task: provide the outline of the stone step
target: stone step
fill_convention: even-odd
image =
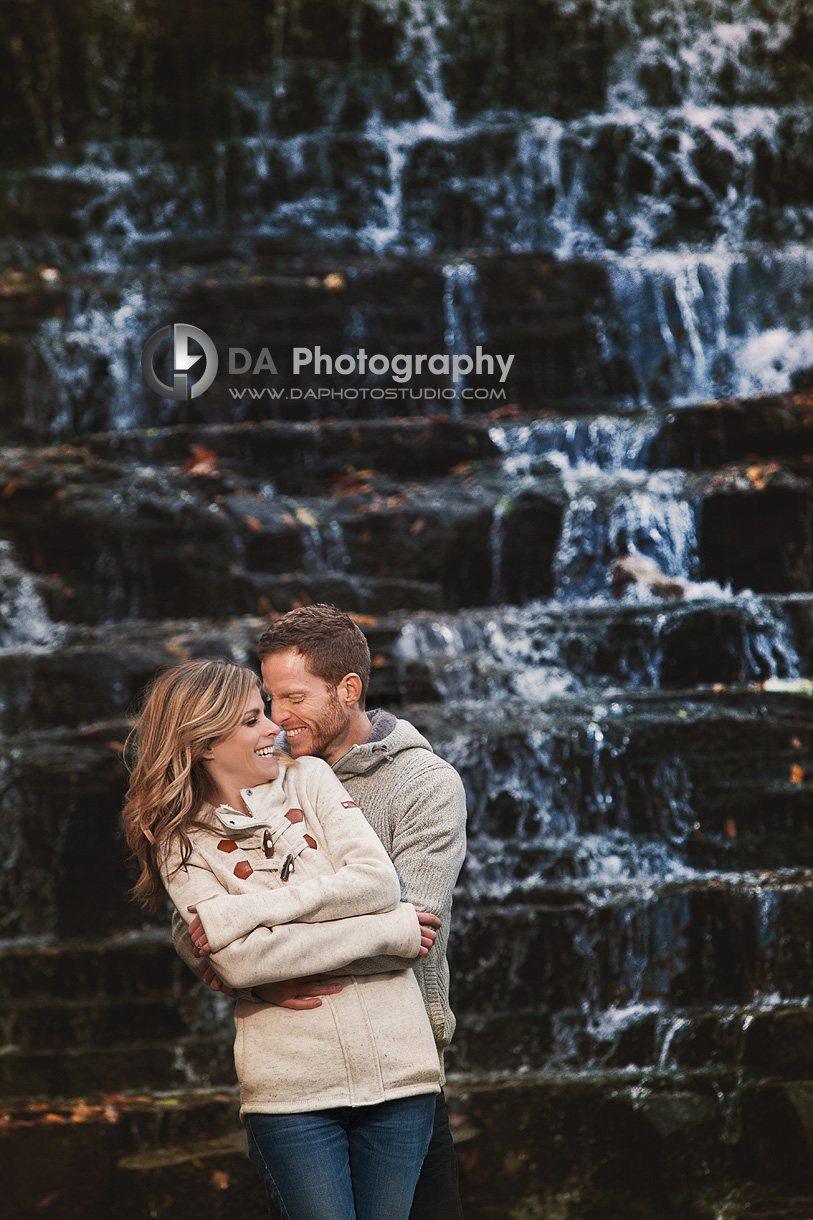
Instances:
[[[694,832],[725,845],[752,826],[757,834],[780,830],[802,835],[810,813],[811,777],[807,763],[810,753],[811,703],[808,695],[773,694],[757,689],[734,692],[629,692],[596,702],[586,691],[538,705],[526,700],[495,700],[485,708],[479,703],[411,706],[406,713],[441,753],[458,768],[467,788],[470,833],[518,843],[544,834],[553,837],[619,831],[691,851]]]
[[[309,596],[346,595],[349,607],[365,613],[438,606],[478,605],[497,600],[520,603],[551,594],[557,580],[578,591],[605,591],[619,547],[609,542],[609,521],[618,503],[631,492],[628,476],[603,475],[580,486],[579,496],[595,495],[602,508],[592,527],[597,538],[562,575],[562,527],[571,493],[556,471],[534,479],[486,464],[473,476],[469,463],[447,477],[404,485],[383,475],[354,476],[327,497],[278,498],[268,486],[242,487],[236,472],[222,472],[213,481],[177,467],[160,469],[92,458],[84,450],[12,450],[0,466],[0,528],[15,545],[20,564],[37,573],[54,616],[72,621],[179,616],[268,612]],[[813,581],[810,540],[811,482],[778,468],[762,481],[740,471],[690,476],[663,510],[700,505],[699,575],[704,579],[766,593],[808,591]],[[663,508],[665,490],[659,487],[651,493]],[[632,490],[647,497],[646,487],[637,480]]]
[[[46,1007],[57,999],[66,1006],[66,1014],[81,1010],[83,1004],[105,1004],[118,1013],[128,1003],[135,1006],[164,1003],[170,996],[182,1011],[185,998],[191,993],[198,994],[199,986],[193,975],[174,953],[167,919],[162,915],[156,929],[120,935],[45,943],[31,940],[6,941],[0,947],[0,1001],[7,1011],[14,1011],[19,1004]]]
[[[805,11],[791,10],[780,30],[764,25],[749,8],[743,15],[744,37],[729,45],[720,37],[713,14],[699,13],[690,25],[669,10],[663,23],[660,12],[637,8],[623,27],[599,4],[591,3],[577,14],[555,8],[543,15],[534,5],[484,5],[472,15],[449,9],[442,20],[365,7],[358,23],[349,21],[343,5],[326,2],[319,27],[286,11],[271,26],[251,8],[238,8],[228,21],[216,3],[206,2],[194,40],[201,76],[191,76],[189,54],[180,39],[184,24],[173,9],[140,24],[128,9],[88,14],[79,2],[65,6],[63,22],[54,21],[54,55],[77,66],[69,78],[53,73],[53,60],[36,39],[41,29],[32,13],[9,16],[3,27],[31,48],[25,78],[11,48],[4,53],[3,111],[10,166],[30,166],[33,148],[76,160],[76,145],[87,141],[104,146],[130,136],[141,151],[140,169],[154,140],[172,148],[181,139],[178,156],[188,160],[202,130],[212,142],[240,136],[259,140],[326,131],[340,138],[371,124],[399,124],[427,118],[430,78],[435,105],[448,107],[446,124],[468,125],[484,114],[552,115],[559,119],[601,115],[620,72],[627,89],[646,108],[677,106],[685,95],[684,65],[689,51],[701,48],[693,80],[695,105],[773,107],[780,100],[804,110],[813,93],[805,53]],[[135,77],[130,69],[133,55],[145,68]],[[41,104],[33,109],[29,90],[34,86]]]
[[[725,1111],[731,1096],[701,1074],[667,1075],[608,1071],[586,1079],[533,1074],[516,1083],[461,1076],[446,1089],[457,1146],[466,1214],[477,1220],[502,1220],[506,1208],[530,1207],[543,1179],[549,1205],[559,1205],[559,1215],[573,1215],[575,1180],[580,1210],[604,1202],[600,1215],[646,1215],[649,1220],[708,1220],[715,1202],[737,1218],[758,1214],[764,1220],[806,1220],[811,1188],[804,1120],[809,1094],[808,1081],[746,1086],[742,1093],[742,1121],[733,1126]],[[98,1213],[126,1220],[167,1209],[180,1218],[266,1215],[264,1194],[242,1150],[243,1139],[230,1094],[205,1092],[151,1099],[114,1097],[99,1105],[72,1102],[13,1110],[0,1129],[0,1155],[7,1195],[18,1216],[68,1220]]]
[[[591,691],[603,698],[621,688],[687,690],[789,678],[793,671],[808,672],[813,661],[813,596],[805,593],[754,598],[747,594],[732,598],[661,602],[574,603],[538,602],[522,608],[498,607],[442,615],[425,612],[360,617],[373,654],[370,706],[523,697],[542,703],[568,692]],[[269,618],[250,615],[228,619],[125,620],[112,626],[71,625],[49,630],[58,647],[15,645],[13,622],[6,650],[0,649],[0,733],[24,732],[34,723],[50,727],[86,726],[130,713],[136,697],[158,669],[185,659],[221,655],[254,665],[258,641]],[[704,701],[720,691],[694,691]]]
[[[705,288],[696,325],[709,346],[709,363],[726,358],[713,347],[714,327],[732,328],[724,343],[735,350],[748,330],[770,329],[779,315],[789,330],[803,330],[811,264],[805,247],[736,256],[722,273],[712,256],[673,253],[662,264],[610,263],[602,257],[558,261],[547,254],[472,255],[464,265],[439,256],[285,255],[221,261],[171,272],[71,273],[50,284],[25,271],[0,294],[0,332],[8,336],[0,356],[0,401],[3,439],[68,440],[100,432],[171,426],[213,426],[255,421],[363,420],[418,415],[467,416],[519,407],[532,416],[548,411],[579,416],[622,412],[637,418],[642,408],[674,398],[688,403],[756,394],[761,386],[722,377],[717,384],[699,383],[679,306],[681,274],[699,275]],[[221,363],[214,383],[201,398],[175,403],[145,387],[140,367],[143,345],[159,327],[181,317],[212,337]],[[402,382],[381,374],[342,374],[312,362],[294,374],[293,349],[298,346],[334,359],[349,349],[388,357],[445,354],[450,327],[461,335],[456,344],[493,359],[458,382],[415,362]],[[694,454],[728,452],[712,419],[698,423],[697,449],[693,449],[689,425],[668,425],[653,451],[661,464],[694,464]],[[789,426],[778,421],[783,409],[765,407],[766,443],[756,442],[756,455],[802,460],[790,442],[793,433],[805,438],[804,395],[788,395],[798,420]],[[767,304],[744,322],[715,314],[720,274],[729,277],[730,291]],[[670,316],[675,350],[668,388],[652,361],[666,349],[655,297]],[[228,348],[248,350],[253,367],[266,347],[278,372],[229,373]],[[514,359],[503,379],[496,356]],[[755,431],[725,424],[732,436]]]
[[[385,127],[374,109],[367,124],[337,130],[335,124],[290,136],[272,130],[244,136],[239,128],[222,137],[196,138],[191,158],[187,141],[115,138],[77,146],[54,163],[39,159],[7,176],[0,211],[7,249],[35,266],[46,251],[59,263],[96,265],[123,253],[129,266],[182,262],[187,251],[198,244],[236,259],[248,249],[313,255],[314,249],[352,255],[378,246],[417,251],[515,250],[546,252],[571,235],[571,249],[625,251],[640,249],[642,225],[649,220],[649,244],[665,250],[704,244],[712,233],[738,243],[778,243],[811,237],[803,183],[809,168],[809,131],[804,110],[774,102],[756,122],[738,108],[637,105],[556,121],[546,99],[540,111],[526,105],[496,115],[479,113],[463,125],[447,114],[442,121],[426,122],[419,140],[411,127]],[[769,191],[780,165],[786,174],[781,207]],[[596,201],[608,179],[614,187],[603,208]],[[732,199],[724,190],[721,166],[737,195]],[[719,149],[724,133],[730,142],[725,158]],[[265,113],[276,109],[269,87]],[[658,163],[668,186],[650,168]],[[154,171],[145,176],[145,157]]]
[[[459,770],[467,789],[471,836],[484,838],[485,875],[489,884],[512,884],[535,871],[606,877],[609,865],[623,876],[662,865],[708,868],[779,867],[807,861],[813,778],[809,766],[812,705],[809,696],[746,689],[633,693],[595,699],[589,691],[552,699],[541,705],[516,699],[467,704],[408,706],[404,713]],[[14,863],[0,878],[4,935],[77,937],[94,935],[103,916],[112,930],[138,927],[119,825],[128,776],[120,755],[129,722],[115,719],[76,731],[20,732],[0,743],[0,767],[4,775],[0,812]],[[491,838],[509,842],[493,868]],[[531,844],[530,855],[513,849],[520,842]],[[579,851],[577,835],[595,846]],[[35,821],[25,816],[26,807],[39,811]],[[42,841],[50,843],[46,861],[42,855]]]
[[[62,1047],[48,1051],[28,1051],[5,1048],[0,1058],[0,1095],[10,1106],[28,1097],[99,1096],[120,1092],[139,1092],[188,1087],[224,1087],[234,1083],[234,1068],[230,1040],[218,1035],[201,1036],[187,1035],[170,1041],[150,1042],[145,1040],[98,1048],[76,1048]]]
[[[201,1176],[210,1191],[200,1210],[200,1216],[215,1216],[212,1208],[235,1198],[231,1172],[244,1136],[238,1119],[236,1090],[195,1089],[154,1095],[110,1096],[92,1099],[85,1093],[76,1097],[24,1104],[5,1110],[0,1127],[0,1160],[16,1216],[46,1215],[56,1220],[103,1214],[134,1219],[150,1213],[143,1191],[151,1179],[150,1170],[168,1151],[195,1148],[200,1155]],[[255,1204],[264,1194],[252,1168]],[[145,1170],[143,1174],[133,1170],[140,1158]]]
[[[736,597],[640,602],[533,603],[522,608],[502,607],[438,616],[425,613],[406,617],[395,635],[372,626],[367,630],[379,661],[374,677],[377,691],[386,692],[385,702],[422,702],[503,698],[509,695],[544,700],[564,692],[587,688],[678,688],[737,683],[789,677],[796,669],[805,674],[813,662],[813,596],[806,594],[755,598],[747,592]]]
[[[55,616],[79,622],[132,617],[179,617],[195,605],[198,614],[250,613],[273,606],[283,610],[297,593],[345,590],[358,581],[374,603],[382,611],[433,604],[440,588],[445,602],[488,599],[493,512],[505,489],[499,473],[479,487],[467,481],[467,471],[448,479],[403,487],[382,476],[375,485],[363,482],[353,493],[328,499],[289,501],[262,490],[252,494],[234,482],[203,486],[185,471],[119,466],[70,451],[36,451],[30,455],[14,454],[0,475],[7,493],[0,509],[0,526],[13,541],[22,564],[48,578],[44,583]],[[550,592],[552,557],[561,522],[560,490],[551,484],[517,496],[503,542],[503,565],[528,595]]]
[[[580,1079],[532,1073],[517,1082],[462,1075],[449,1081],[447,1095],[460,1166],[464,1207],[473,1220],[502,1220],[507,1210],[540,1209],[539,1182],[544,1180],[546,1204],[562,1216],[646,1216],[648,1220],[707,1220],[722,1209],[738,1220],[755,1215],[765,1220],[807,1220],[813,1187],[810,1182],[805,1117],[811,1088],[807,1081],[747,1085],[741,1093],[742,1109],[731,1109],[732,1094],[701,1074],[606,1072]],[[116,1097],[97,1107],[78,1101],[13,1111],[0,1130],[0,1155],[7,1195],[16,1216],[65,1220],[103,1213],[125,1220],[171,1210],[173,1216],[219,1220],[238,1213],[259,1220],[266,1208],[262,1189],[242,1150],[244,1140],[230,1095],[206,1092],[152,1099]]]
[[[723,401],[665,411],[648,455],[653,466],[704,469],[756,459],[807,459],[813,437],[813,405],[809,391],[779,396],[769,395],[748,401]]]
[[[498,1012],[459,1012],[454,1041],[446,1051],[445,1064],[452,1077],[503,1071],[521,1075],[530,1072],[562,1073],[644,1070],[679,1076],[694,1072],[738,1084],[764,1080],[810,1080],[813,1076],[813,1054],[810,1041],[811,1015],[807,1002],[777,1003],[774,998],[762,997],[747,1006],[725,1005],[668,1008],[659,1002],[615,1004],[606,1009],[561,1011],[553,1015],[534,1007],[510,1007]]]
[[[184,1003],[185,997],[174,995],[107,999],[102,997],[67,1000],[61,997],[45,1001],[18,999],[11,1003],[0,1003],[0,1025],[5,1046],[24,1056],[41,1051],[71,1051],[92,1047],[97,1048],[155,1042],[183,1037],[193,1016],[194,1003]]]
[[[131,461],[141,465],[194,465],[201,450],[209,451],[196,461],[208,472],[200,475],[201,480],[217,479],[219,470],[238,473],[240,481],[254,487],[270,483],[282,495],[323,495],[333,486],[345,494],[366,480],[357,471],[370,470],[400,478],[440,477],[464,463],[500,454],[488,433],[493,421],[488,416],[460,418],[406,415],[395,419],[324,420],[315,423],[265,419],[235,423],[183,425],[92,434],[84,438],[81,446],[100,459],[118,462]]]
[[[630,1009],[634,1018],[639,1005],[672,1009],[717,1005],[741,1007],[773,996],[788,1004],[807,993],[812,960],[807,932],[813,905],[811,870],[695,874],[675,868],[670,876],[546,882],[531,877],[497,885],[469,884],[457,893],[450,951],[455,1007],[475,1020],[520,1013],[523,1030],[532,1030],[542,1055],[554,1053],[553,1027],[613,1008]],[[46,1083],[89,1056],[89,1066],[109,1091],[122,1090],[114,1075],[144,1072],[151,1046],[170,1056],[178,1031],[175,1004],[194,1043],[199,1031],[220,1028],[222,1046],[231,1046],[230,1004],[201,986],[175,956],[164,931],[162,938],[4,949],[1,956],[4,1017],[11,1032],[29,1021],[25,1044],[6,1049],[6,1073],[23,1080],[14,1091],[25,1094],[27,1080],[47,1082],[29,1092],[66,1092]],[[131,996],[150,1018],[143,1025],[157,1034],[130,1065],[120,1034],[122,1009]],[[65,1051],[66,1066],[61,1066],[60,1051],[47,1049],[66,1026],[76,1044]],[[57,1003],[65,1004],[64,1014],[53,1013]]]
[[[749,1004],[756,997],[775,995],[788,1002],[807,995],[813,962],[806,930],[813,905],[813,889],[809,870],[793,874],[715,875],[619,884],[601,891],[564,885],[519,888],[504,895],[461,895],[456,905],[452,953],[455,1003],[461,1012],[474,1015],[536,1010],[540,1024],[567,1013],[658,1002],[668,1007]]]

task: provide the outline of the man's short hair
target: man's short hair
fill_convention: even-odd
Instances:
[[[349,615],[330,604],[317,604],[292,610],[275,620],[263,634],[258,646],[261,663],[267,656],[294,649],[303,656],[308,670],[332,686],[338,686],[344,676],[349,673],[356,673],[361,679],[362,689],[359,705],[364,710],[371,665],[369,646],[363,633]]]

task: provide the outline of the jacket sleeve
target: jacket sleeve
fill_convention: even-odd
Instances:
[[[413,906],[399,902],[393,910],[316,923],[291,922],[271,929],[262,925],[210,955],[208,960],[224,983],[234,988],[250,988],[264,982],[272,982],[343,969],[357,956],[394,955],[401,968],[411,965],[420,951],[420,929]],[[174,942],[184,961],[196,971],[197,965],[185,929],[192,917],[186,910],[187,906],[199,904],[198,915],[202,912],[213,894],[224,893],[216,877],[208,868],[194,863],[194,857],[166,881],[168,892],[176,905],[178,918],[173,921]]]
[[[377,836],[328,766],[310,759],[306,780],[308,799],[317,816],[323,845],[336,871],[315,876],[280,889],[261,888],[239,895],[223,893],[201,906],[198,913],[212,951],[216,952],[261,926],[273,927],[292,922],[322,922],[391,910],[401,901],[400,885],[394,868]]]
[[[466,845],[465,827],[466,821],[465,791],[461,779],[452,766],[434,755],[421,751],[420,765],[412,768],[399,788],[390,816],[393,832],[391,857],[400,878],[402,898],[421,910],[431,911],[442,920],[435,946],[419,962],[421,981],[429,1003],[439,994],[439,972],[446,969],[445,958],[450,926],[453,891],[465,857]],[[352,963],[351,973],[369,974],[402,967],[407,964],[376,957]]]

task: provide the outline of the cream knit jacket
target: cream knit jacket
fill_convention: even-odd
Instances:
[[[187,923],[192,919],[187,907],[195,904],[212,951],[211,963],[226,983],[240,988],[317,971],[339,971],[355,958],[392,954],[401,968],[420,951],[420,929],[413,906],[401,902],[397,875],[374,831],[324,761],[306,757],[293,764],[282,762],[279,780],[241,793],[251,818],[222,806],[206,815],[212,829],[192,831],[192,856],[181,866],[177,844],[160,864],[168,893]],[[430,1026],[413,971],[402,968],[359,978],[348,974],[340,994],[324,997],[320,1008],[303,1012],[242,1000],[236,1006],[235,1062],[241,1089],[241,1114],[298,1112],[341,1105],[368,1105],[398,1097],[439,1091],[438,1061]]]
[[[451,918],[453,892],[466,852],[466,808],[463,784],[453,767],[434,753],[431,746],[412,724],[381,709],[369,712],[373,728],[366,742],[351,749],[333,765],[334,772],[363,811],[395,865],[400,882],[402,899],[413,903],[418,909],[432,911],[442,919],[437,941],[428,956],[411,962],[378,956],[351,962],[352,973],[359,975],[412,965],[431,1021],[437,1047],[441,1052],[451,1041],[456,1023],[449,1002],[449,971],[446,954]],[[314,942],[292,966],[288,976],[268,972],[258,982],[336,971],[347,965],[344,936],[337,929],[334,943]],[[198,968],[183,921],[176,915],[173,920],[173,937],[177,952],[196,974]],[[339,952],[332,958],[329,951],[335,946]]]

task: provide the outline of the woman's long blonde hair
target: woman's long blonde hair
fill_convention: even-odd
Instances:
[[[126,840],[139,865],[140,874],[132,891],[134,898],[153,911],[159,908],[166,895],[160,872],[160,861],[173,839],[179,839],[182,851],[181,863],[185,863],[191,854],[190,827],[204,825],[198,820],[205,805],[216,797],[213,785],[203,759],[212,743],[238,727],[248,698],[261,684],[255,672],[227,660],[194,660],[161,672],[148,689],[141,714],[128,742],[128,754],[133,764],[123,817]]]

